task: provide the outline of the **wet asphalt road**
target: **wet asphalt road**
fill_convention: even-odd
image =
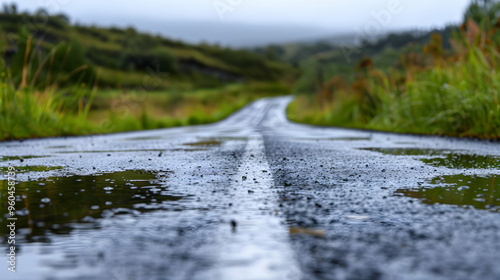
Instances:
[[[291,98],[281,97],[257,101],[224,121],[211,125],[86,137],[43,139],[0,143],[1,167],[15,166],[21,170],[16,176],[17,182],[36,181],[31,190],[33,194],[17,197],[18,215],[30,217],[32,224],[18,224],[17,238],[18,244],[17,273],[8,272],[5,253],[1,257],[0,279],[112,279],[121,280],[144,279],[380,279],[500,279],[500,222],[498,186],[500,147],[498,143],[460,139],[402,135],[300,125],[287,122],[284,111]],[[152,171],[155,177],[138,188],[134,177],[126,178],[128,200],[119,206],[112,196],[119,186],[107,185],[101,193],[93,191],[86,201],[72,200],[95,189],[92,183],[101,180],[105,186],[110,176],[128,170]],[[461,195],[462,187],[453,190],[452,178],[469,185],[488,181],[480,190],[491,188],[489,199],[482,194],[472,198],[475,207],[468,206],[467,198],[451,199],[452,194]],[[57,209],[69,203],[79,214],[66,221],[56,215],[32,218],[41,209]],[[444,189],[436,198],[439,203],[412,190],[424,186]],[[49,177],[71,182],[50,194]],[[50,166],[55,170],[21,172],[22,166]],[[39,200],[37,187],[51,197]],[[2,193],[1,207],[5,208],[5,194]],[[97,205],[85,205],[87,200]]]

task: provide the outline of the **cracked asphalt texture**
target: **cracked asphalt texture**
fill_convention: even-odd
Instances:
[[[500,170],[493,168],[466,169],[434,166],[423,163],[420,159],[434,156],[397,155],[385,154],[363,148],[401,148],[443,150],[470,155],[500,156],[500,145],[496,142],[427,136],[416,136],[302,125],[288,122],[284,113],[290,97],[260,99],[221,122],[211,125],[81,137],[41,139],[0,143],[0,156],[44,156],[0,162],[0,166],[62,166],[60,170],[17,173],[17,181],[40,180],[49,177],[102,174],[127,170],[147,170],[157,173],[156,182],[164,192],[183,198],[176,201],[161,201],[132,205],[127,209],[113,209],[90,221],[91,226],[78,220],[71,224],[72,231],[67,234],[55,234],[49,231],[28,241],[29,229],[19,228],[18,273],[0,269],[0,279],[117,279],[391,279],[500,279],[500,213],[446,204],[424,204],[418,199],[393,195],[399,189],[417,187],[439,176],[460,174],[483,176],[499,176]],[[6,258],[2,253],[0,261],[5,264]]]

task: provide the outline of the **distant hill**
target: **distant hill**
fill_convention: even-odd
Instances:
[[[359,39],[356,34],[352,33],[340,34],[313,40],[306,40],[293,43],[279,44],[273,44],[268,46],[251,48],[253,51],[259,54],[264,55],[268,58],[276,59],[290,63],[297,64],[311,58],[319,59],[324,61],[335,62],[342,64],[356,62],[360,60],[365,56],[371,56],[379,54],[387,49],[397,50],[412,45],[422,46],[429,41],[431,34],[435,33],[439,33],[443,36],[444,48],[450,48],[449,39],[451,39],[453,30],[457,30],[457,26],[447,26],[446,28],[427,31],[412,30],[408,31],[388,32],[370,40],[362,38],[362,45],[356,45]],[[346,61],[345,54],[350,55],[349,60],[351,61]]]
[[[157,82],[157,88],[176,88],[183,89],[197,87],[212,87],[231,82],[257,81],[275,81],[289,79],[295,72],[287,63],[267,58],[248,50],[239,50],[207,44],[190,44],[156,35],[140,32],[133,28],[105,28],[93,26],[72,25],[66,15],[48,15],[45,11],[41,10],[34,14],[18,13],[14,10],[0,13],[0,43],[5,60],[17,62],[12,67],[13,76],[20,75],[24,54],[19,51],[19,45],[26,44],[27,38],[31,37],[37,48],[46,53],[61,44],[67,44],[72,47],[72,52],[79,49],[80,60],[89,66],[87,72],[99,73],[98,83],[102,86],[120,88],[133,87],[144,84],[144,78],[152,71],[162,72],[167,78]],[[74,61],[76,55],[72,53]]]
[[[269,59],[278,60],[291,64],[300,69],[300,76],[295,84],[294,93],[300,93],[311,94],[319,91],[325,83],[334,77],[338,77],[341,81],[349,82],[354,79],[356,70],[360,62],[367,59],[378,68],[385,71],[391,68],[401,68],[401,57],[414,53],[420,53],[425,45],[429,43],[432,34],[438,33],[442,39],[444,51],[449,51],[451,47],[450,42],[454,32],[458,30],[458,26],[451,25],[442,29],[427,31],[410,31],[389,33],[373,40],[361,39],[361,43],[356,44],[353,42],[359,42],[359,38],[349,34],[337,37],[332,37],[309,42],[275,45],[253,48],[254,52]]]
[[[283,44],[293,42],[304,42],[318,40],[336,33],[331,30],[313,27],[309,27],[289,25],[256,24],[221,21],[180,21],[158,20],[150,20],[139,18],[134,21],[134,25],[139,30],[147,30],[156,34],[161,34],[166,37],[174,39],[178,39],[193,44],[207,43],[236,48],[250,48],[258,46],[263,46],[271,44]],[[109,25],[121,21],[118,19],[108,19]]]

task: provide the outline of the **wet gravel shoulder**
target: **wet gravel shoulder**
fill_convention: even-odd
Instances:
[[[394,142],[405,142],[404,136],[375,135],[373,139],[366,141],[322,141],[318,146],[318,138],[298,143],[292,139],[269,133],[266,138],[267,156],[271,164],[277,185],[284,186],[281,195],[281,209],[290,227],[308,228],[324,231],[323,237],[300,234],[292,235],[292,241],[297,257],[309,279],[498,279],[500,272],[500,242],[500,220],[498,214],[451,205],[428,205],[412,198],[395,196],[394,192],[401,188],[416,186],[436,176],[466,172],[482,174],[492,172],[498,174],[498,170],[457,170],[426,165],[414,157],[388,155],[355,149],[368,146],[395,147]],[[454,149],[464,148],[471,149],[478,153],[491,143],[480,141],[468,141],[438,138],[414,137],[410,146],[431,147],[435,149],[441,146]]]
[[[157,136],[150,139],[138,139],[132,134],[114,135],[115,139],[95,137],[80,137],[68,139],[42,139],[26,142],[8,142],[3,150],[13,154],[5,164],[13,165],[20,171],[25,166],[61,166],[53,170],[18,172],[15,179],[19,182],[38,182],[45,184],[45,178],[79,178],[83,176],[104,176],[134,170],[151,172],[156,175],[155,183],[161,191],[181,198],[173,203],[140,199],[124,208],[113,208],[109,211],[104,211],[97,220],[88,216],[67,225],[71,230],[70,234],[55,235],[50,228],[39,236],[30,237],[29,241],[24,236],[28,231],[19,232],[20,267],[17,276],[9,274],[7,279],[107,279],[201,279],[196,276],[214,266],[213,252],[217,250],[213,241],[221,225],[230,230],[230,221],[222,219],[221,212],[231,207],[227,196],[232,182],[226,178],[236,173],[235,168],[240,165],[246,143],[244,138],[216,141],[208,135],[173,135],[168,131],[156,131]],[[7,271],[1,270],[1,279]],[[84,207],[81,202],[75,209]],[[33,267],[27,267],[28,263],[33,263]],[[70,183],[67,188],[75,188]]]
[[[293,124],[287,121],[284,113],[289,97],[257,101],[224,121],[213,125],[138,132],[102,136],[44,139],[0,143],[0,167],[16,166],[16,181],[46,184],[47,178],[58,178],[65,182],[82,178],[90,182],[83,190],[74,182],[51,189],[42,184],[17,198],[36,210],[61,208],[56,199],[67,186],[75,197],[81,192],[92,193],[98,197],[118,193],[118,189],[92,190],[96,184],[91,180],[115,179],[122,172],[128,172],[127,192],[121,192],[115,199],[79,201],[76,210],[79,218],[63,226],[69,229],[65,234],[58,233],[59,224],[43,217],[47,223],[27,225],[20,232],[20,274],[8,279],[34,280],[49,279],[167,279],[172,280],[257,279],[287,279],[379,279],[383,280],[446,279],[500,279],[500,204],[499,200],[500,144],[496,142],[436,137],[402,135]],[[276,251],[283,262],[299,267],[301,271],[288,275],[276,276],[276,267],[267,268]],[[154,173],[154,181],[135,183],[134,172]],[[126,206],[102,210],[108,202],[117,203],[126,196]],[[165,194],[164,201],[156,200],[156,193]],[[138,186],[146,189],[139,191],[130,188]],[[6,180],[6,173],[0,173],[0,179]],[[0,278],[4,280],[5,270],[0,272]],[[261,277],[251,277],[258,272],[263,273]],[[50,189],[52,198],[44,197]]]

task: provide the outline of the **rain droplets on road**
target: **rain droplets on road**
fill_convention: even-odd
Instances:
[[[288,122],[284,113],[290,97],[259,100],[223,121],[210,125],[85,137],[43,139],[0,143],[0,165],[3,180],[9,164],[16,168],[19,262],[18,273],[13,275],[0,268],[0,279],[101,279],[105,280],[160,279],[437,279],[500,279],[500,274],[499,163],[500,151],[498,143],[449,138],[401,135],[334,128],[312,127]],[[6,236],[6,181],[2,181],[1,222],[4,240]]]

